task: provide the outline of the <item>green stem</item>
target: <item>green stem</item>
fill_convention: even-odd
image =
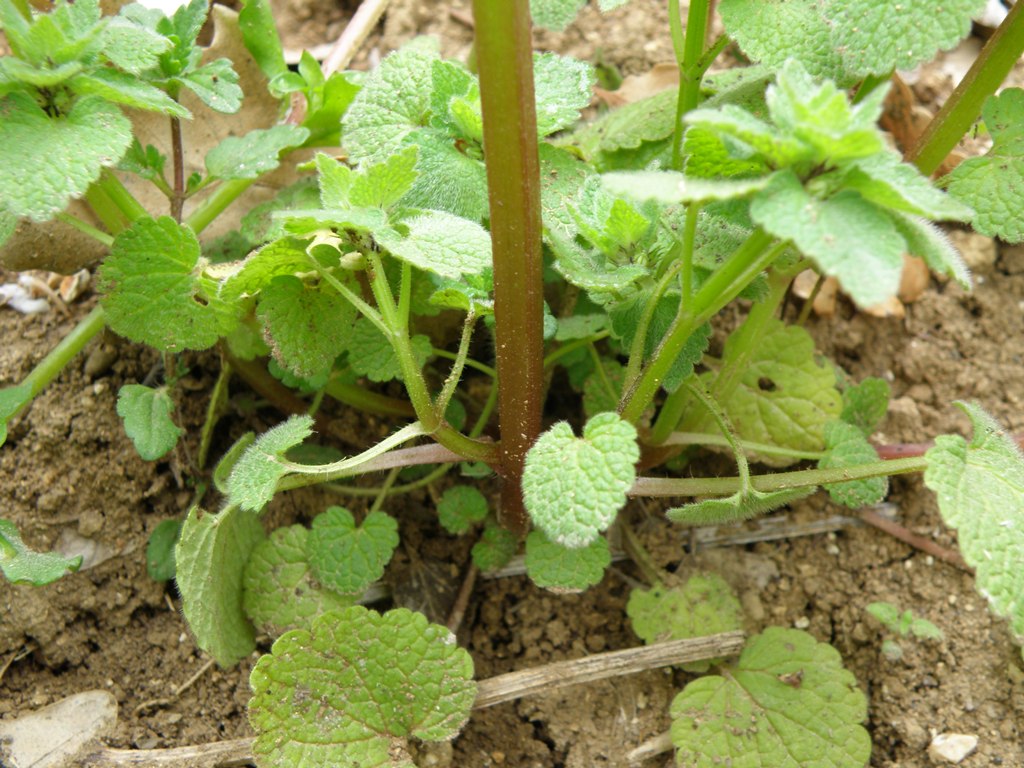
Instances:
[[[688,302],[692,294],[693,276],[693,263],[695,248],[697,224],[699,219],[700,205],[696,203],[692,203],[687,207],[682,240],[681,265],[681,280],[682,302]]]
[[[465,318],[458,351],[453,365],[438,397],[436,407],[439,418],[443,418],[449,403],[461,378],[464,367],[467,362],[469,346],[477,317],[471,311]]]
[[[654,313],[661,298],[678,275],[681,270],[685,269],[684,259],[680,258],[675,265],[664,274],[648,299],[638,321],[630,348],[627,364],[623,374],[623,391],[628,391],[636,382],[641,372],[647,348],[647,338]],[[686,293],[681,301],[685,302]],[[685,248],[680,244],[679,248]]]
[[[449,464],[442,464],[420,479],[405,484],[382,487],[349,486],[336,483],[326,483],[322,486],[327,490],[337,493],[357,497],[383,497],[407,493],[429,485],[444,476],[455,465]]]
[[[97,184],[109,199],[125,216],[130,222],[142,217],[149,216],[148,212],[128,190],[114,173],[105,168]]]
[[[610,331],[605,330],[588,337],[575,339],[564,344],[551,352],[544,358],[543,363],[544,368],[548,368],[563,357],[588,344],[594,344],[601,340],[610,336]]]
[[[745,495],[750,492],[750,481],[749,464],[745,454],[740,445],[733,427],[727,415],[716,400],[707,392],[702,382],[698,381],[694,384],[687,383],[685,387],[705,408],[712,416],[732,452],[738,468],[738,477],[740,484],[740,492]]]
[[[1016,2],[998,28],[986,43],[968,72],[907,154],[906,159],[927,175],[934,173],[979,116],[986,100],[999,87],[1024,51],[1024,3]]]
[[[200,471],[205,467],[213,437],[216,425],[226,408],[228,401],[228,386],[232,371],[231,364],[222,360],[220,372],[210,397],[205,420],[201,431],[200,442],[197,458],[197,467]]]
[[[500,382],[499,409],[503,486],[500,519],[504,526],[521,537],[529,525],[522,499],[521,478],[526,454],[540,432],[543,386],[543,291],[541,245],[540,178],[533,75],[529,0],[473,0],[480,85],[493,251],[496,355]]]
[[[113,244],[114,238],[108,234],[72,215],[65,212],[57,213],[57,219],[73,227],[79,231],[93,238],[104,245],[109,248]]]
[[[408,417],[415,417],[415,411],[409,402],[370,391],[358,385],[345,382],[337,378],[331,378],[325,388],[326,394],[338,401],[361,411],[387,416]]]
[[[929,466],[924,457],[909,458],[872,462],[862,465],[831,469],[811,469],[755,476],[750,479],[750,487],[761,492],[768,492],[810,487],[857,480],[922,472]],[[640,477],[629,491],[629,496],[665,497],[726,496],[734,493],[741,489],[740,477],[720,478],[668,478]]]
[[[239,179],[222,182],[185,220],[185,224],[197,234],[201,232],[245,191],[254,183],[255,179]]]
[[[713,59],[706,60],[705,53],[706,37],[710,6],[709,0],[691,0],[688,10],[685,35],[681,27],[680,0],[668,0],[670,31],[673,47],[680,73],[680,78],[675,118],[675,128],[673,136],[671,167],[675,170],[681,170],[683,163],[682,155],[683,117],[699,104],[701,79]]]
[[[463,361],[464,365],[488,376],[492,378],[497,378],[497,371],[492,367],[471,358],[466,357]],[[435,356],[454,361],[459,359],[458,354],[439,348],[433,348],[433,353]]]
[[[671,446],[701,446],[712,445],[726,447],[730,445],[727,439],[723,435],[699,432],[674,432],[658,445]],[[752,441],[738,440],[737,442],[745,451],[809,461],[818,461],[826,454],[818,452],[801,451]]]
[[[388,473],[385,480],[367,514],[370,515],[380,510],[389,492],[392,488],[402,468],[398,467],[393,467]]]
[[[127,228],[128,220],[103,189],[99,183],[90,186],[85,195],[85,200],[98,219],[107,230],[115,235]]]
[[[650,554],[640,541],[632,527],[623,516],[618,522],[622,537],[623,548],[640,570],[646,580],[652,587],[664,582],[665,574],[657,565]]]

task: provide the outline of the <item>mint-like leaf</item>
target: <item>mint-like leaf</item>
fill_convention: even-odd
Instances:
[[[347,192],[347,201],[351,206],[388,209],[398,202],[412,187],[418,176],[416,168],[418,155],[418,147],[410,147],[389,157],[383,162],[365,166],[352,177],[351,185]]]
[[[853,162],[843,181],[844,188],[857,190],[864,198],[882,207],[930,219],[949,220],[965,220],[971,218],[972,210],[953,197],[939,190],[912,165],[902,162],[900,157],[893,152],[885,151]]]
[[[0,569],[9,582],[41,586],[55,581],[70,572],[77,571],[82,561],[81,556],[69,558],[54,552],[41,553],[32,550],[25,545],[15,524],[5,519],[0,519]]]
[[[257,734],[253,749],[266,768],[290,768],[294,766],[332,766],[336,768],[413,767],[406,740],[411,737],[426,741],[445,741],[454,737],[466,722],[476,696],[472,659],[446,628],[428,623],[423,615],[399,608],[382,615],[358,606],[324,614],[315,621],[311,630],[293,630],[275,641],[272,653],[260,658],[249,679],[254,693],[249,705],[249,718]]]
[[[467,533],[472,525],[485,519],[488,512],[488,501],[479,490],[472,486],[452,486],[445,491],[437,505],[437,510],[440,524],[449,532],[457,535]]]
[[[71,199],[81,197],[105,167],[113,167],[131,144],[131,124],[117,107],[96,96],[84,96],[78,99],[67,114],[52,118],[26,93],[14,92],[0,98],[0,146],[3,152],[0,164],[0,197],[6,210],[18,217],[26,217],[38,222],[48,220],[68,206]]]
[[[268,244],[232,267],[229,274],[223,278],[219,293],[224,300],[233,303],[246,296],[253,296],[267,286],[278,276],[289,276],[299,273],[311,271],[314,264],[306,249],[306,244],[295,238],[284,238]]]
[[[198,274],[202,250],[192,230],[165,216],[158,219],[140,218],[119,234],[99,272],[98,283],[100,290],[106,293],[103,304],[111,328],[125,337],[166,351],[208,348],[235,326],[237,308],[217,297],[215,282]]]
[[[307,544],[307,554],[314,574],[321,584],[341,594],[360,594],[373,582],[380,579],[399,542],[397,521],[384,512],[376,511],[368,515],[360,526],[356,525],[353,515],[347,509],[335,506],[314,518]]]
[[[955,279],[960,286],[967,290],[971,288],[971,276],[965,262],[944,231],[927,220],[906,214],[894,213],[891,218],[897,229],[905,240],[907,252],[911,255],[922,258],[933,272]]]
[[[560,31],[573,21],[581,8],[586,4],[586,0],[530,0],[530,10],[533,23],[537,26],[556,31]]]
[[[538,134],[543,137],[578,123],[580,111],[588,106],[592,98],[592,89],[595,79],[593,67],[585,62],[552,53],[534,54],[534,75]]]
[[[425,211],[399,223],[402,233],[392,229],[381,230],[374,233],[378,243],[396,257],[420,269],[446,277],[456,279],[465,274],[478,274],[491,265],[491,236],[479,224],[443,211]]]
[[[448,134],[437,130],[424,128],[412,131],[403,138],[403,146],[417,148],[419,156],[416,166],[418,177],[402,202],[409,207],[444,211],[475,222],[481,221],[487,216],[489,208],[485,166],[480,160],[460,151]]]
[[[284,58],[283,48],[269,0],[245,0],[238,15],[238,26],[247,49],[268,81],[289,71]]]
[[[682,585],[673,587],[658,584],[648,590],[636,588],[631,591],[626,609],[635,633],[647,644],[668,640],[691,638],[716,633],[742,629],[742,607],[727,582],[715,573],[702,573],[690,576]],[[721,663],[722,659],[708,659],[682,665],[687,672],[704,673],[712,666]]]
[[[240,109],[243,95],[239,82],[239,76],[228,59],[222,58],[196,68],[174,79],[179,83],[189,89],[207,106],[220,113],[233,114]]]
[[[228,136],[206,154],[205,163],[208,174],[213,177],[224,179],[255,179],[279,166],[279,154],[284,150],[300,146],[309,136],[309,131],[302,127],[291,125],[280,125],[267,129],[257,129],[238,137]]]
[[[324,589],[314,580],[307,557],[307,544],[309,530],[299,524],[275,530],[269,538],[256,545],[245,565],[243,580],[243,605],[246,615],[258,628],[276,637],[293,628],[308,628],[316,617],[330,610],[336,610],[352,605],[352,599],[341,596]]]
[[[603,412],[611,412],[616,410],[621,394],[625,370],[624,366],[616,360],[602,358],[600,367],[595,366],[594,370],[586,379],[583,384],[583,393],[582,404],[584,413],[588,418]]]
[[[772,626],[749,642],[727,676],[705,676],[690,683],[673,701],[671,735],[677,750],[676,763],[697,768],[711,768],[742,754],[750,765],[771,766],[797,766],[826,765],[836,768],[862,768],[869,762],[871,745],[867,731],[860,724],[867,716],[867,701],[851,673],[844,669],[838,652],[829,645],[817,642],[809,633]]]
[[[109,19],[103,27],[100,37],[103,55],[120,69],[132,75],[140,75],[146,70],[156,66],[160,55],[171,47],[172,43],[167,37],[132,20],[123,16],[117,16]]]
[[[143,385],[132,384],[122,386],[118,393],[117,412],[124,422],[125,430],[142,459],[152,461],[160,458],[173,449],[184,430],[177,426],[172,419],[174,404],[165,388],[154,389]]]
[[[182,609],[199,647],[208,652],[223,668],[235,664],[255,649],[254,631],[243,611],[243,571],[246,563],[256,545],[266,536],[255,514],[231,507],[218,514],[206,513],[194,506],[186,517],[176,549],[176,582],[182,597]]]
[[[581,438],[576,438],[568,422],[559,422],[542,434],[527,453],[523,477],[523,491],[526,508],[533,522],[554,542],[564,547],[575,548],[588,547],[611,524],[626,501],[626,493],[636,479],[635,465],[639,458],[636,429],[614,413],[602,413],[591,418],[586,424]]]
[[[926,485],[937,494],[940,512],[945,522],[957,530],[959,547],[966,562],[974,568],[977,588],[988,600],[994,613],[1008,618],[1015,636],[1024,637],[1024,572],[1019,566],[1024,560],[1024,507],[1020,504],[1024,493],[1024,459],[1014,441],[976,404],[959,403],[973,423],[974,435],[970,443],[958,436],[939,436],[934,447],[925,454],[928,464],[924,479]]]
[[[479,540],[473,547],[471,553],[473,561],[481,571],[493,571],[502,568],[512,559],[518,548],[518,541],[515,535],[506,529],[490,522],[485,528]]]
[[[78,94],[99,96],[107,101],[140,109],[156,111],[179,118],[191,118],[191,113],[162,90],[143,81],[133,75],[113,69],[98,69],[89,73],[76,76],[67,85]]]
[[[877,461],[879,456],[859,428],[844,421],[835,421],[826,424],[824,431],[826,454],[818,463],[818,468],[827,469],[854,466]],[[836,503],[855,509],[861,508],[882,501],[888,492],[888,477],[880,477],[833,484],[824,486]]]
[[[582,548],[568,548],[552,541],[539,531],[533,531],[527,536],[525,562],[528,576],[538,586],[559,593],[581,592],[601,582],[605,570],[611,561],[610,552],[606,539],[598,537]]]
[[[372,322],[365,318],[360,318],[355,321],[348,343],[348,360],[354,372],[376,382],[382,382],[402,378],[400,363],[392,345],[384,335]],[[430,356],[433,348],[428,337],[418,333],[411,340],[414,355],[422,366]]]
[[[869,377],[856,384],[845,388],[842,393],[843,407],[840,417],[843,421],[858,428],[865,437],[869,437],[883,420],[887,412],[891,391],[889,384],[883,378]]]
[[[769,177],[749,179],[707,179],[696,177],[689,177],[675,171],[632,171],[610,173],[602,175],[602,182],[609,191],[641,200],[654,200],[667,204],[690,202],[700,203],[745,198],[762,189],[768,184]]]
[[[167,581],[175,577],[176,569],[175,549],[181,532],[182,522],[177,519],[167,519],[162,521],[154,528],[149,537],[146,550],[146,567],[148,576],[156,581]]]
[[[762,492],[752,489],[745,493],[740,491],[728,497],[703,500],[668,510],[665,515],[674,522],[692,526],[718,525],[744,521],[805,498],[815,492],[816,488],[799,488],[768,492]]]
[[[300,443],[312,434],[313,419],[308,416],[293,416],[288,420],[276,426],[259,437],[245,451],[235,464],[227,481],[227,493],[230,504],[239,506],[244,510],[259,511],[272,499],[278,480],[289,470],[281,460],[286,451]]]

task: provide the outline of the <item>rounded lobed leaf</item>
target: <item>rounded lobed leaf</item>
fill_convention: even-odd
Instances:
[[[287,473],[288,469],[282,458],[284,453],[300,443],[312,434],[313,419],[308,416],[293,416],[262,435],[246,447],[231,469],[226,484],[229,503],[250,511],[258,511],[272,499],[279,479]]]
[[[541,531],[533,531],[527,536],[525,562],[528,576],[537,586],[561,593],[580,592],[600,582],[611,560],[609,547],[605,538],[599,537],[584,548],[568,548],[551,541]]]
[[[249,705],[249,719],[257,734],[253,749],[264,768],[369,768],[413,765],[406,747],[409,736],[430,742],[452,739],[467,721],[476,695],[472,659],[446,628],[428,622],[423,615],[399,608],[382,615],[359,606],[326,613],[315,621],[311,630],[294,630],[283,635],[253,669],[250,680],[254,694]]]
[[[585,425],[582,438],[576,438],[567,422],[559,422],[542,434],[527,454],[523,476],[523,490],[526,507],[534,523],[554,542],[568,548],[582,548],[591,545],[613,521],[626,500],[626,494],[636,478],[635,465],[639,458],[636,429],[614,413],[601,413],[591,418]]]
[[[117,413],[122,418],[126,432],[136,448],[141,458],[147,461],[153,461],[163,456],[173,449],[184,431],[174,423],[171,415],[174,409],[174,404],[165,388],[155,389],[142,385],[124,385],[118,392]]]
[[[471,486],[453,486],[446,490],[439,501],[437,507],[440,523],[449,532],[455,534],[462,534],[467,532],[473,524],[484,520],[488,512],[488,504],[486,499],[480,491]]]
[[[314,519],[307,544],[307,552],[312,570],[318,580],[326,587],[342,594],[359,594],[383,575],[386,566],[399,542],[397,521],[385,513],[376,511],[368,515],[361,526],[357,526],[353,515],[346,508],[331,507]]]
[[[515,535],[506,529],[494,524],[488,524],[479,540],[472,548],[471,555],[476,566],[482,571],[492,571],[500,569],[510,561],[518,549],[518,541]]]
[[[817,462],[820,469],[829,469],[860,465],[877,461],[878,455],[874,447],[870,444],[862,431],[855,426],[842,421],[834,421],[825,425],[824,436],[826,447],[825,455]],[[827,485],[824,487],[836,503],[855,509],[878,503],[888,494],[888,477],[879,477]]]

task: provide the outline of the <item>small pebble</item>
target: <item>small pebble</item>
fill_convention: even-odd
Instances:
[[[977,749],[978,737],[970,734],[943,733],[935,736],[927,750],[929,757],[934,761],[942,761],[954,764],[959,764]]]
[[[810,624],[809,618],[802,616],[796,619],[793,624],[795,628],[803,630],[808,628]]]

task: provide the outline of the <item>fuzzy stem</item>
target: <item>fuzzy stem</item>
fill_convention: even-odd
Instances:
[[[113,244],[114,238],[110,235],[104,232],[73,215],[63,212],[56,214],[58,219],[81,232],[93,238],[104,245],[109,248]]]
[[[681,26],[680,0],[668,0],[669,22],[674,51],[680,72],[680,78],[675,118],[675,126],[672,145],[671,166],[673,170],[681,170],[683,163],[682,153],[683,117],[698,105],[700,95],[700,84],[704,73],[713,59],[705,61],[705,48],[710,8],[709,0],[691,0],[688,10],[685,35]],[[722,49],[716,45],[718,52]]]
[[[502,507],[499,517],[504,526],[521,537],[527,532],[528,522],[522,499],[521,478],[526,454],[540,432],[543,383],[543,300],[539,162],[532,61],[531,25],[528,0],[474,0],[477,60],[479,71],[493,251],[496,353],[499,376],[499,420],[501,436]]]
[[[326,394],[339,402],[365,412],[388,416],[415,417],[415,411],[409,402],[370,391],[358,385],[348,383],[336,378],[331,378],[325,388]]]
[[[968,72],[908,153],[906,159],[927,175],[934,173],[978,117],[987,98],[995,92],[1024,51],[1024,3],[1016,2],[996,31],[986,43]]]

